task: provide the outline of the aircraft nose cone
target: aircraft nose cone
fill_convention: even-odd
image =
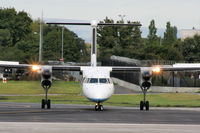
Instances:
[[[102,85],[94,85],[92,86],[88,86],[83,88],[84,95],[90,100],[96,102],[101,102],[105,101],[113,94],[114,90],[114,88],[110,86]]]

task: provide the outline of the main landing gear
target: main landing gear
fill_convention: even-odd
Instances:
[[[45,99],[42,99],[41,104],[41,108],[44,109],[45,109],[45,104],[46,106],[46,108],[49,109],[51,108],[51,101],[52,100],[48,99],[48,89],[51,87],[44,86],[43,87],[45,91]]]
[[[95,107],[95,111],[103,111],[104,110],[103,105],[102,106],[99,102],[97,103],[96,103]]]
[[[149,110],[149,101],[146,101],[146,97],[147,89],[148,91],[149,87],[141,87],[142,93],[143,91],[143,97],[144,95],[143,100],[144,101],[140,101],[140,110],[143,110],[145,106],[146,111],[147,110]]]

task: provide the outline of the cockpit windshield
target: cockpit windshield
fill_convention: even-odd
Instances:
[[[90,83],[98,83],[98,78],[91,78],[89,82]]]
[[[82,81],[85,83],[96,83],[107,84],[112,83],[110,79],[108,78],[86,78]]]

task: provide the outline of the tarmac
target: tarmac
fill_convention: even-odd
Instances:
[[[13,132],[18,133],[53,133],[57,132],[62,133],[100,133],[146,133],[161,133],[200,133],[200,108],[169,108],[151,107],[149,111],[140,111],[138,107],[126,107],[104,106],[105,111],[94,111],[94,105],[80,105],[58,104],[52,104],[52,109],[41,109],[39,103],[24,103],[4,102],[0,102],[0,133],[9,133]],[[124,93],[119,87],[116,92],[120,94]],[[126,90],[126,93],[133,93]]]
[[[3,133],[13,132],[18,133],[28,132],[31,133],[44,133],[46,132],[51,133],[56,132],[63,133],[61,132],[86,133],[90,133],[95,132],[97,133],[104,132],[108,133],[117,132],[137,133],[140,132],[142,133],[147,131],[151,133],[160,132],[164,133],[170,132],[175,133],[179,132],[184,133],[188,132],[193,133],[199,133],[200,129],[200,108],[152,108],[148,111],[141,111],[136,107],[124,107],[104,106],[105,110],[103,111],[94,111],[94,106],[90,105],[79,105],[53,104],[51,109],[40,109],[40,104],[32,103],[11,103],[0,103],[0,132]]]

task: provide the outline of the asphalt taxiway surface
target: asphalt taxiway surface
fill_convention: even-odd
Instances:
[[[200,108],[156,108],[152,107],[149,111],[140,111],[138,107],[124,107],[104,106],[105,111],[94,111],[94,105],[76,105],[56,104],[52,104],[52,109],[41,109],[40,106],[42,105],[35,103],[22,103],[4,102],[0,102],[0,133],[12,133],[10,132],[19,133],[53,133],[57,132],[62,133],[103,133],[147,133],[145,132],[152,133],[200,133]],[[125,88],[118,86],[114,94],[128,94],[133,92]]]
[[[200,129],[200,108],[152,108],[148,111],[141,111],[136,107],[120,107],[104,106],[105,110],[103,111],[94,111],[94,105],[72,105],[60,104],[52,105],[52,109],[40,109],[40,104],[32,103],[11,103],[8,102],[4,103],[0,103],[0,133],[8,133],[12,132],[19,133],[36,133],[53,133],[57,132],[62,133],[70,132],[77,133],[100,133],[104,132],[109,133],[147,133],[145,132],[152,133],[169,133],[199,133]]]
[[[152,108],[148,111],[141,111],[136,107],[120,107],[104,106],[105,110],[103,111],[94,111],[94,106],[86,105],[70,105],[60,104],[52,105],[52,109],[40,109],[40,104],[30,103],[0,103],[0,122],[46,122],[81,123],[119,123],[142,124],[196,124],[200,124],[200,108]]]

